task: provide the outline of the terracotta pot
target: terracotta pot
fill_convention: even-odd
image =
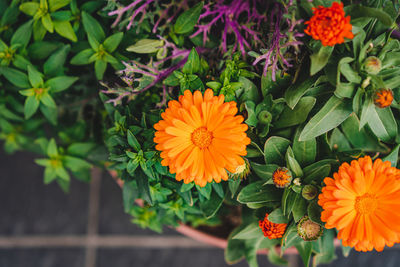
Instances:
[[[188,237],[211,246],[218,247],[224,249],[227,247],[227,240],[222,238],[216,237],[207,233],[198,230],[183,223],[179,223],[179,227],[173,228],[178,232]],[[124,182],[117,177],[117,173],[114,171],[110,171],[111,176],[114,178],[118,185],[122,188]],[[284,253],[286,255],[296,255],[299,253],[295,247],[291,247],[286,249]],[[335,247],[341,246],[341,242],[337,239],[335,239],[334,242]],[[135,202],[142,207],[143,201],[139,199]],[[268,252],[265,250],[260,250],[257,254],[265,254]],[[277,252],[280,253],[280,248],[277,248]]]

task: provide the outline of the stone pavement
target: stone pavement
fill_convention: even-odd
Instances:
[[[123,212],[120,189],[109,175],[96,169],[92,174],[93,179],[89,185],[72,179],[70,194],[64,194],[56,184],[44,185],[42,180],[43,168],[33,163],[34,155],[26,152],[7,155],[0,149],[0,267],[143,267],[187,267],[218,267],[229,266],[224,262],[223,250],[211,247],[187,238],[167,227],[161,235],[148,230],[143,230],[130,222],[131,217]],[[353,251],[346,260],[341,256],[334,262],[324,267],[344,266],[395,267],[400,266],[400,254],[398,249],[388,249],[383,253],[368,253],[360,254]],[[290,260],[289,267],[303,266],[300,259],[294,255]],[[274,266],[268,263],[265,256],[259,256],[260,267]],[[242,261],[233,267],[247,267],[246,263]]]

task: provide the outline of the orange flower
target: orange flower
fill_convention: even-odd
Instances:
[[[313,15],[309,21],[305,22],[306,25],[308,25],[304,32],[312,37],[313,39],[321,41],[323,46],[333,46],[336,44],[340,44],[344,42],[344,38],[353,39],[352,26],[350,23],[350,16],[345,17],[345,14],[343,8],[343,3],[334,2],[331,7],[327,8],[320,5],[318,8],[313,8]]]
[[[384,108],[390,106],[393,100],[393,94],[392,90],[388,89],[380,89],[375,93],[375,97],[374,101],[375,105],[379,107],[380,108]]]
[[[247,154],[246,147],[250,141],[245,132],[249,127],[243,123],[243,116],[235,116],[238,110],[235,101],[224,103],[224,95],[214,96],[212,89],[207,89],[203,97],[199,90],[192,94],[188,89],[179,98],[179,102],[174,100],[170,101],[166,110],[161,115],[163,119],[153,126],[156,130],[154,141],[157,150],[161,151],[162,165],[169,166],[170,173],[176,173],[176,179],[185,183],[195,182],[198,186],[203,186],[212,181],[218,182],[228,179],[227,170],[232,173],[236,172],[237,167],[246,163],[242,157]]]
[[[290,185],[292,178],[291,172],[286,168],[282,167],[280,167],[273,172],[272,178],[274,183],[276,187],[280,188],[284,188]]]
[[[352,161],[351,165],[344,163],[340,166],[338,172],[333,174],[333,179],[328,177],[324,179],[325,186],[320,194],[318,203],[323,209],[321,216],[321,221],[326,222],[325,227],[329,229],[334,228],[338,229],[338,238],[342,240],[342,245],[353,247],[358,251],[370,251],[375,248],[378,251],[382,251],[385,245],[391,246],[395,243],[400,241],[400,215],[398,211],[400,208],[400,170],[391,166],[390,162],[378,159],[373,162],[369,156]]]
[[[268,239],[272,239],[281,238],[285,232],[287,225],[288,224],[279,224],[271,222],[268,219],[268,213],[266,213],[264,220],[260,220],[259,222],[259,226],[262,230],[264,234],[264,236],[270,238]]]

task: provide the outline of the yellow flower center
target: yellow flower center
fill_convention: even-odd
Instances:
[[[192,141],[194,145],[195,145],[201,149],[207,148],[211,143],[213,138],[212,134],[213,133],[209,131],[204,127],[199,127],[192,133],[191,138]]]
[[[375,211],[378,205],[378,203],[376,197],[373,195],[367,193],[363,195],[356,198],[355,203],[355,207],[356,211],[360,214],[369,214]]]

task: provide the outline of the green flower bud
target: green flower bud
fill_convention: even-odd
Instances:
[[[379,73],[380,72],[382,68],[382,64],[379,58],[378,58],[374,56],[370,56],[365,60],[363,65],[364,69],[367,73],[372,74],[374,75]]]
[[[258,119],[261,124],[267,124],[271,123],[272,119],[272,114],[269,112],[265,110],[261,111],[258,115]]]
[[[308,241],[312,241],[316,240],[322,235],[323,231],[323,227],[317,223],[314,222],[310,220],[308,216],[304,216],[300,221],[297,226],[297,230],[298,234],[303,240]]]
[[[302,191],[302,195],[306,200],[310,200],[314,199],[317,195],[318,194],[318,190],[315,186],[311,185],[305,185]]]
[[[250,166],[249,162],[246,158],[242,158],[244,159],[244,164],[237,167],[235,173],[230,173],[228,170],[228,174],[229,178],[238,179],[246,179],[247,177],[250,173]]]

